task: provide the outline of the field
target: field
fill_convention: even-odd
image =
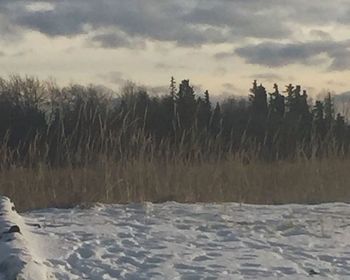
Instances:
[[[327,204],[315,206],[290,205],[280,206],[255,206],[231,203],[186,205],[175,203],[158,204],[144,203],[144,204],[116,205],[96,204],[84,209],[78,208],[65,210],[45,209],[25,213],[24,218],[28,221],[39,223],[42,228],[32,228],[38,242],[37,251],[46,259],[45,263],[57,279],[89,279],[93,280],[102,279],[309,279],[313,276],[317,279],[346,279],[350,277],[349,232],[349,206],[345,204]]]

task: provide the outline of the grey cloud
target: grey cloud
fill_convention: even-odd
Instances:
[[[249,45],[242,47],[236,49],[235,52],[237,55],[245,59],[248,63],[253,64],[258,64],[273,67],[279,66],[283,66],[294,63],[310,63],[306,60],[315,55],[315,50],[311,49],[300,44],[285,44],[279,43],[269,42],[255,45]]]
[[[324,40],[331,40],[332,38],[332,36],[328,33],[324,31],[320,30],[311,30],[310,33],[310,35],[319,39]]]
[[[227,59],[232,57],[233,56],[233,52],[218,52],[220,53],[216,53],[214,56],[216,59],[221,60]]]
[[[330,56],[332,57],[332,62],[329,68],[331,70],[340,70],[338,71],[346,70],[350,70],[350,52],[349,48],[341,48],[337,49],[337,48],[330,52]]]
[[[316,26],[325,26],[334,23],[339,23],[350,22],[348,17],[350,8],[350,2],[347,0],[323,0],[315,1],[295,0],[291,1],[281,0],[270,0],[266,1],[260,1],[262,5],[264,5],[266,10],[267,9],[271,10],[271,13],[279,12],[285,21],[295,24],[307,25]]]
[[[350,4],[343,0],[306,1],[302,0],[289,1],[273,0],[221,0],[217,1],[207,0],[182,0],[176,1],[164,0],[160,1],[154,0],[143,1],[139,0],[80,0],[40,1],[42,8],[36,4],[36,9],[27,7],[38,2],[33,0],[29,1],[19,0],[7,1],[0,1],[0,15],[7,16],[13,26],[19,26],[39,31],[49,36],[74,36],[109,29],[115,29],[132,38],[138,38],[172,42],[186,46],[198,46],[208,43],[233,42],[240,38],[260,38],[277,39],[290,37],[293,31],[292,27],[299,23],[312,24],[325,24],[331,22],[345,22],[344,10],[350,9]],[[122,40],[115,34],[103,34],[96,37],[101,41],[101,46],[112,47],[118,47],[128,45],[128,40],[123,36],[127,44],[119,44]],[[97,38],[92,36],[92,40]]]
[[[116,0],[96,0],[87,2],[81,0],[73,1],[63,0],[57,3],[54,10],[45,11],[29,12],[24,8],[20,8],[13,14],[12,19],[15,23],[41,32],[49,36],[70,36],[82,34],[103,29],[114,28],[131,37],[164,41],[174,41],[181,45],[200,45],[207,42],[223,41],[225,38],[220,36],[213,28],[209,27],[201,29],[191,25],[186,25],[173,10],[178,10],[183,14],[182,5],[176,6],[169,1],[164,5],[155,0],[151,0],[147,2],[135,0],[126,1]],[[99,36],[104,44],[110,48],[110,41],[115,41],[116,34],[105,34]]]
[[[37,2],[32,2],[27,5],[26,4],[26,9],[29,11],[35,12],[40,11],[51,11],[55,9],[55,3],[52,3],[44,1],[35,1]]]
[[[275,40],[291,38],[295,29],[299,26],[305,26],[326,25],[332,23],[350,24],[347,11],[350,11],[350,2],[345,0],[326,0],[314,1],[296,0],[292,1],[280,0],[220,0],[216,1],[208,0],[180,0],[176,1],[166,0],[73,0],[47,1],[23,0],[0,0],[0,35],[19,33],[20,29],[30,29],[38,31],[48,36],[76,36],[87,34],[86,38],[94,46],[107,48],[134,47],[142,47],[146,40],[166,42],[173,42],[181,46],[200,46],[210,43],[238,43],[250,38]],[[323,40],[328,36],[315,31],[314,35]],[[334,67],[339,68],[345,67],[340,61],[335,61]],[[300,54],[301,58],[310,56],[305,50]],[[287,55],[294,51],[289,49]]]
[[[258,73],[260,74],[255,74],[250,77],[250,78],[254,79],[261,80],[269,82],[276,82],[282,80],[281,76],[277,75],[279,74],[271,73]]]
[[[72,36],[82,34],[87,32],[84,29],[84,15],[78,12],[74,12],[74,7],[70,11],[68,10],[64,13],[60,13],[56,10],[51,11],[23,12],[15,17],[14,21],[20,25],[40,32],[49,36]]]
[[[6,10],[2,10],[1,3],[0,5],[0,41],[12,41],[20,39],[22,33],[19,27],[15,25],[13,25],[11,21],[9,19],[5,14],[1,14],[6,12]]]
[[[109,32],[101,33],[95,35],[90,38],[90,42],[94,45],[105,48],[118,48],[123,47],[131,49],[136,48],[143,48],[146,46],[145,41],[138,38],[131,37],[126,34],[125,33],[116,31],[112,32],[108,31]]]
[[[245,59],[246,63],[261,65],[271,67],[280,67],[292,64],[305,64],[303,65],[318,64],[321,62],[318,58],[319,55],[326,54],[331,61],[329,69],[334,70],[345,70],[350,69],[350,52],[348,48],[350,41],[344,41],[338,42],[332,41],[311,41],[313,42],[297,43],[285,43],[265,42],[253,45],[247,45],[236,49],[233,53]]]
[[[214,4],[209,4],[208,0],[203,2],[207,5],[199,5],[184,17],[185,21],[195,24],[208,24],[219,27],[226,28],[228,36],[239,37],[270,38],[287,38],[291,33],[290,28],[282,22],[276,25],[276,21],[282,20],[278,16],[272,17],[269,16],[270,12],[266,11],[266,12],[259,10],[255,6],[252,10],[251,7],[246,7],[241,1],[215,1]]]

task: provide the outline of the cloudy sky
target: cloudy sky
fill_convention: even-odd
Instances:
[[[253,79],[258,79],[270,89],[274,81],[282,85],[289,83],[299,83],[315,95],[324,90],[332,89],[337,93],[350,91],[350,1],[345,0],[185,0],[73,0],[39,1],[21,0],[0,0],[0,75],[5,76],[15,73],[34,75],[44,79],[53,78],[60,84],[64,85],[72,82],[102,84],[116,90],[128,80],[157,89],[168,85],[171,75],[179,81],[189,77],[193,84],[207,88],[214,94],[232,93],[246,95]]]

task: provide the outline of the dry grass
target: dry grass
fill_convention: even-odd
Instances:
[[[148,201],[159,202],[170,200],[181,202],[226,202],[230,201],[259,204],[312,203],[331,202],[335,201],[345,202],[350,200],[349,174],[350,166],[350,160],[331,158],[320,160],[300,160],[292,162],[285,161],[281,162],[268,163],[253,161],[248,164],[243,164],[239,159],[232,157],[231,159],[209,162],[164,161],[148,160],[134,160],[121,164],[112,163],[106,161],[92,166],[81,168],[60,168],[52,169],[45,166],[40,166],[32,169],[16,168],[0,171],[0,194],[10,196],[20,210],[47,207],[69,207],[84,203],[94,202],[123,203]]]

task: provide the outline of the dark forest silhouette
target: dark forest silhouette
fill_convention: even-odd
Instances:
[[[127,150],[130,155],[142,152],[147,155],[149,149],[154,149],[152,153],[163,157],[170,153],[182,153],[184,157],[196,159],[199,153],[201,157],[220,156],[234,152],[255,155],[261,159],[270,161],[291,158],[300,155],[310,158],[327,156],[330,151],[334,154],[342,156],[347,155],[350,142],[349,127],[340,114],[335,114],[331,93],[323,100],[318,100],[313,104],[309,105],[307,92],[298,85],[289,84],[282,91],[276,83],[270,93],[264,86],[254,81],[250,90],[249,99],[228,97],[223,102],[211,104],[209,91],[196,93],[188,80],[184,80],[177,86],[173,77],[168,91],[157,97],[151,96],[146,89],[130,84],[126,85],[118,97],[99,87],[74,85],[61,88],[50,82],[43,82],[31,77],[12,76],[8,79],[0,79],[0,148],[0,155],[8,157],[8,166],[15,162],[27,165],[34,161],[33,156],[43,159],[50,165],[77,164],[92,162],[98,158],[98,151],[108,151],[117,146],[114,142],[118,140],[118,149]],[[149,142],[153,145],[140,147],[141,143]]]

